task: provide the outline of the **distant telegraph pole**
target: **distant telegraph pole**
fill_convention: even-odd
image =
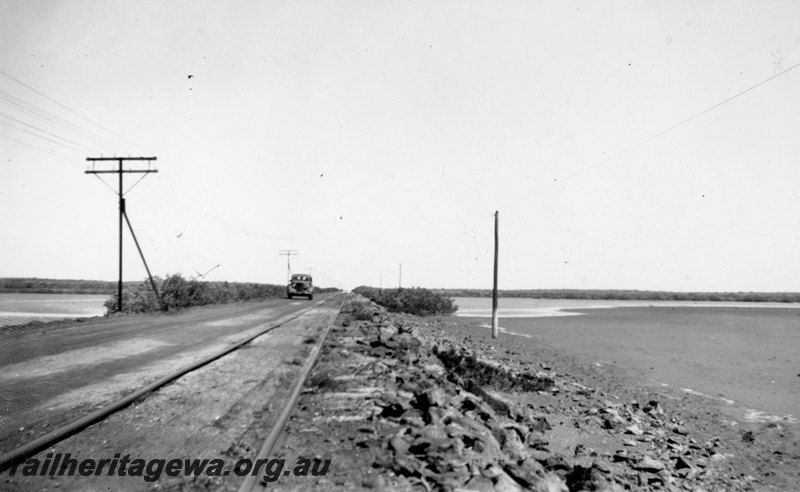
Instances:
[[[497,210],[494,215],[495,220],[494,223],[494,258],[493,281],[492,319],[492,338],[498,338],[498,270],[499,233],[498,223],[499,221],[499,213]]]
[[[149,269],[127,215],[125,207],[125,201],[123,189],[123,174],[128,173],[136,173],[143,174],[142,179],[148,174],[159,172],[149,167],[151,162],[158,158],[154,157],[87,157],[86,160],[90,162],[107,161],[116,161],[118,164],[118,168],[109,170],[95,170],[94,167],[90,170],[85,171],[86,174],[118,174],[118,180],[119,218],[119,260],[118,297],[117,310],[121,312],[123,307],[122,294],[123,258],[123,218],[125,219],[145,267],[152,287],[160,304],[161,302],[160,296],[150,273]],[[123,169],[123,161],[148,161],[148,169]]]
[[[294,250],[279,250],[279,255],[283,255],[287,257],[287,282],[291,280],[291,271],[290,260],[291,256],[299,255],[298,251]]]

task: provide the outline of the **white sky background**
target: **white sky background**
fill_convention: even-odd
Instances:
[[[800,4],[793,2],[632,1],[628,2],[414,2],[24,1],[0,1],[0,70],[89,119],[80,117],[0,73],[0,276],[115,279],[117,274],[117,207],[114,193],[85,171],[87,156],[156,155],[159,173],[147,177],[127,195],[127,211],[154,275],[179,272],[188,278],[220,264],[207,279],[284,283],[287,263],[277,250],[294,249],[293,271],[312,271],[320,284],[351,288],[363,284],[397,286],[399,264],[403,263],[403,286],[491,288],[494,210],[500,210],[500,288],[627,288],[673,290],[800,291],[800,94],[800,67],[652,140],[637,144],[800,62]],[[99,135],[99,143],[18,108],[19,99]],[[125,280],[142,280],[146,275],[126,229]],[[125,175],[126,189],[139,176]]]

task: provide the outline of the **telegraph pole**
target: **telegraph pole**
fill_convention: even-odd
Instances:
[[[499,221],[499,211],[496,211],[494,215],[494,261],[493,286],[492,309],[492,338],[498,338],[498,270],[499,235],[498,223]]]
[[[291,279],[291,273],[290,260],[291,256],[295,256],[299,254],[298,251],[294,250],[279,250],[279,255],[283,255],[287,257],[287,281],[288,283]]]
[[[95,170],[94,167],[90,170],[85,171],[86,174],[118,174],[118,180],[119,218],[119,224],[118,233],[119,237],[118,298],[117,309],[121,313],[123,305],[122,299],[123,257],[123,218],[126,220],[136,243],[137,248],[143,261],[149,277],[151,285],[155,292],[157,299],[161,300],[143,255],[134,234],[126,213],[123,186],[123,174],[130,173],[136,173],[145,175],[151,173],[157,173],[158,171],[149,167],[150,163],[158,158],[154,157],[87,157],[86,160],[90,162],[109,161],[116,161],[118,164],[118,168],[109,170]],[[148,169],[123,169],[123,161],[148,161]]]

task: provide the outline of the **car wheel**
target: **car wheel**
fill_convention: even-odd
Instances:
[[[313,300],[313,295],[310,295],[308,296],[309,300]]]

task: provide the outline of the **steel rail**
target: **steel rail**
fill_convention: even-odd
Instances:
[[[198,369],[238,349],[272,330],[297,319],[308,312],[329,303],[333,299],[328,299],[299,312],[295,315],[270,326],[247,338],[232,345],[217,353],[205,357],[181,369],[177,370],[130,394],[115,401],[110,404],[79,419],[59,427],[44,435],[25,444],[0,455],[0,472],[4,471],[15,464],[19,464],[26,459],[104,419],[124,408],[143,396],[154,391],[188,373]]]
[[[271,454],[280,435],[293,410],[300,393],[305,384],[306,380],[316,363],[328,334],[336,320],[335,316],[327,325],[319,340],[308,356],[293,390],[282,412],[270,432],[270,433],[253,461],[257,463],[260,460],[265,459]],[[237,492],[250,492],[254,490],[265,490],[260,484],[258,474],[249,474],[242,483]],[[344,302],[343,296],[339,306],[340,312]]]

